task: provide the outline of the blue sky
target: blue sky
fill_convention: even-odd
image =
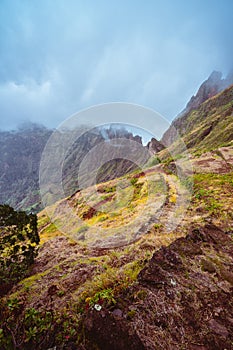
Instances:
[[[225,74],[232,69],[233,33],[233,1],[229,0],[181,1],[177,0],[117,1],[43,0],[1,0],[0,5],[0,108],[1,118],[0,129],[10,129],[25,121],[32,121],[55,127],[72,114],[82,109],[96,104],[121,101],[140,104],[156,110],[169,120],[173,119],[184,107],[188,100],[196,91],[202,81],[206,79],[213,70],[220,70]]]

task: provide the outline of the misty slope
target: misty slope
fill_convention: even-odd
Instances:
[[[224,118],[227,113],[229,117],[232,111],[228,108],[227,104],[231,102],[232,98],[231,93],[227,93],[223,96],[216,100],[214,99],[212,103],[204,104],[204,102],[210,99],[215,96],[220,92],[229,87],[233,82],[233,74],[229,74],[225,79],[221,79],[222,74],[218,72],[213,72],[210,76],[206,81],[202,83],[196,95],[191,98],[183,112],[172,122],[171,126],[164,134],[161,141],[164,145],[169,146],[176,140],[177,136],[176,131],[182,136],[189,132],[197,126],[202,120],[203,124],[207,118],[211,119],[214,113],[219,114],[223,113]],[[203,103],[205,107],[201,108],[200,107]],[[222,105],[222,109],[218,108]],[[212,110],[216,107],[216,111]],[[203,137],[205,137],[205,133],[204,131]],[[209,120],[209,124],[212,122]],[[213,120],[213,124],[216,122]]]
[[[39,165],[43,149],[52,132],[44,127],[37,125],[32,125],[28,128],[10,132],[0,132],[0,203],[5,204],[6,202],[17,209],[21,208],[25,209],[36,210],[40,208],[39,185]]]
[[[174,121],[172,125],[164,135],[163,138],[163,142],[168,142],[169,145],[172,139],[173,142],[168,149],[173,150],[176,154],[180,153],[180,145],[178,141],[175,141],[176,133],[174,130],[175,127],[182,138],[186,146],[191,153],[201,153],[219,148],[223,146],[228,146],[232,144],[233,134],[233,86],[231,86],[222,92],[210,98],[201,104],[197,109],[193,110],[187,114],[185,114]],[[163,157],[166,152],[161,151]]]
[[[6,203],[17,209],[37,212],[42,209],[39,188],[39,170],[42,152],[53,130],[49,130],[42,126],[32,124],[30,127],[16,131],[8,132],[0,132],[0,203],[4,204]],[[81,136],[72,147],[65,160],[62,177],[64,189],[66,196],[70,195],[78,189],[78,177],[79,165],[87,153],[95,146],[105,140],[106,135],[111,139],[119,137],[132,140],[141,143],[141,138],[130,133],[123,129],[115,130],[106,129],[105,135],[99,130],[93,130]],[[119,159],[111,164],[111,162],[103,166],[96,181],[101,182],[124,174],[137,168],[132,162],[123,159]]]
[[[110,160],[101,166],[97,174],[95,174],[97,183],[104,182],[121,176],[133,170],[137,169],[137,165],[127,159],[115,158],[115,154],[112,153],[108,146],[115,138],[118,148],[121,142],[120,139],[124,139],[125,144],[127,140],[136,142],[142,145],[142,140],[140,136],[132,136],[134,135],[123,128],[115,128],[114,125],[107,128],[94,128],[88,132],[85,133],[74,142],[65,159],[62,178],[65,196],[69,196],[75,193],[79,187],[78,179],[80,175],[80,165],[87,155],[94,158],[89,160],[93,164],[100,164],[103,158],[109,156]],[[98,152],[93,151],[98,146]],[[86,172],[90,172],[90,168],[89,170]]]

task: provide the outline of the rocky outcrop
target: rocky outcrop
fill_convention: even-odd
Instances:
[[[199,157],[193,157],[191,160],[193,168],[196,173],[213,173],[224,174],[232,172],[233,168],[233,147],[228,146],[230,147],[222,147],[214,151],[204,153]]]
[[[214,71],[209,77],[206,81],[203,82],[198,90],[197,94],[194,96],[192,96],[185,109],[183,113],[188,112],[199,107],[200,105],[208,99],[214,96],[219,92],[223,90],[224,84],[224,78],[222,81],[222,73],[220,72]]]
[[[148,141],[147,147],[149,151],[151,154],[155,154],[159,152],[165,148],[163,144],[154,138],[153,137],[149,143]]]
[[[179,238],[167,247],[163,247],[156,251],[146,267],[139,273],[138,284],[128,288],[116,306],[117,312],[102,309],[100,313],[94,310],[89,313],[85,321],[86,334],[101,349],[107,350],[114,349],[145,349],[150,350],[159,349],[164,350],[195,349],[209,350],[232,349],[233,333],[233,313],[232,302],[233,280],[232,266],[233,262],[233,244],[231,236],[212,224],[207,224],[203,227],[195,228],[184,238]]]

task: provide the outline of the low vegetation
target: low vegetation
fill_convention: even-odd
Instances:
[[[37,254],[37,246],[39,243],[39,237],[37,227],[37,216],[32,214],[28,215],[24,212],[16,212],[14,209],[7,205],[1,205],[0,208],[0,276],[1,294],[5,293],[19,280],[23,278],[27,274],[30,267],[32,265]]]

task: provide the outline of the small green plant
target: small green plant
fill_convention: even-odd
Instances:
[[[60,289],[57,293],[58,296],[61,297],[65,295],[65,291],[61,290]]]
[[[9,299],[7,302],[7,304],[8,308],[12,311],[18,309],[19,309],[19,300],[16,298],[12,298],[14,299]]]
[[[114,293],[112,289],[110,288],[97,292],[92,298],[87,298],[86,301],[90,304],[88,305],[92,307],[96,304],[105,304],[105,306],[115,305],[116,303],[116,301],[114,297]]]
[[[153,224],[153,227],[156,231],[162,228],[163,226],[164,225],[160,223],[157,223]]]
[[[137,298],[141,300],[144,300],[147,296],[147,291],[145,290],[139,290],[136,295]]]
[[[159,157],[155,156],[154,156],[150,158],[146,165],[147,167],[151,167],[156,165],[160,163],[161,163],[161,161]]]
[[[209,201],[209,202],[206,207],[207,209],[208,210],[212,212],[218,211],[222,206],[221,204],[217,202],[214,198],[210,198]]]
[[[131,185],[135,186],[138,180],[138,179],[134,177],[135,178],[130,179],[130,181]]]
[[[163,160],[162,159],[162,164],[163,162],[166,166],[167,165],[174,161],[174,158],[173,157],[169,157],[167,158]]]
[[[32,340],[38,341],[40,337],[44,334],[45,335],[51,328],[52,327],[53,315],[51,311],[39,311],[34,308],[30,308],[26,310],[24,318],[24,322],[26,338],[26,342],[30,342]]]
[[[208,197],[212,192],[212,191],[207,190],[203,188],[199,189],[197,192],[196,190],[195,197],[198,199],[200,199],[204,197]]]
[[[108,216],[106,215],[102,216],[101,215],[98,219],[98,222],[102,222],[107,220],[108,218]]]
[[[111,187],[106,187],[102,188],[102,192],[109,193],[117,192],[116,191],[116,186],[109,186]]]

